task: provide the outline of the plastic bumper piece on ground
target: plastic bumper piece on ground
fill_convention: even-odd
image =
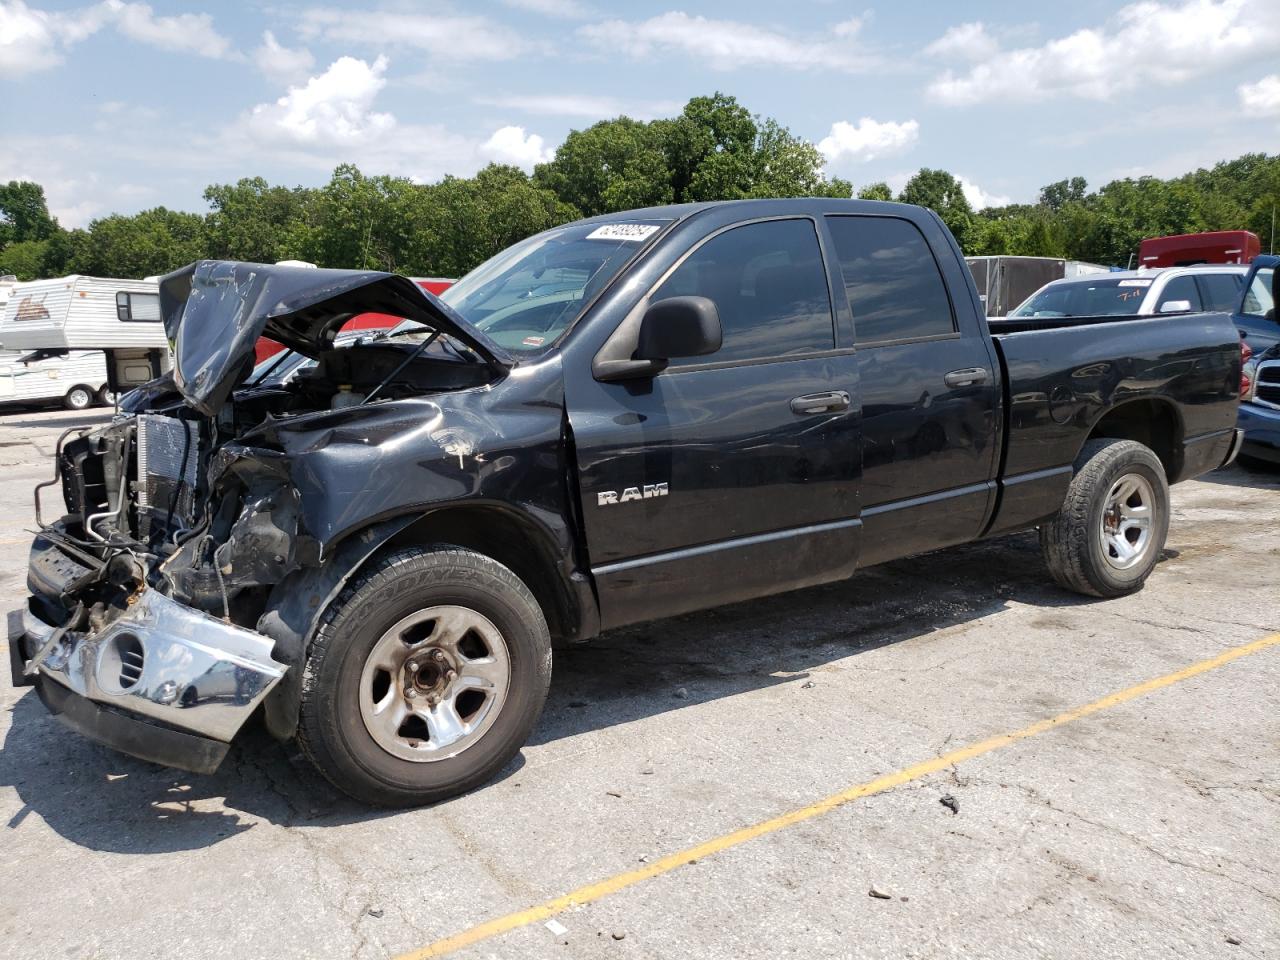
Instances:
[[[53,713],[89,738],[139,758],[200,772],[212,772],[226,753],[227,744],[288,669],[270,657],[274,641],[260,634],[226,623],[170,599],[153,590],[145,590],[123,615],[93,635],[66,633],[36,663],[41,697]],[[22,619],[27,651],[40,650],[57,631],[28,610]]]

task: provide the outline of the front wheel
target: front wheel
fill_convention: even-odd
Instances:
[[[63,399],[63,404],[66,409],[80,411],[87,409],[93,404],[95,396],[94,392],[91,388],[81,385],[77,385],[68,390]]]
[[[550,638],[544,615],[527,587],[506,566],[478,553],[451,545],[405,548],[378,561],[344,590],[323,618],[304,669],[299,738],[303,751],[335,786],[359,800],[385,806],[411,806],[438,801],[471,790],[492,778],[517,752],[530,733],[546,700],[551,670]]]
[[[1041,547],[1051,574],[1060,585],[1075,592],[1098,597],[1115,597],[1138,591],[1153,570],[1166,541],[1169,518],[1169,491],[1164,469],[1154,452],[1141,443],[1129,440],[1101,439],[1087,442],[1076,463],[1076,471],[1059,514],[1040,528]]]

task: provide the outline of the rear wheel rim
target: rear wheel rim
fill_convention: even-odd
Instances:
[[[1107,495],[1099,524],[1101,553],[1108,566],[1119,571],[1127,571],[1141,564],[1146,558],[1151,548],[1157,508],[1154,487],[1146,477],[1134,472],[1118,477]]]
[[[87,407],[90,403],[92,399],[86,390],[82,388],[76,388],[69,392],[69,400],[72,406],[77,409]]]
[[[432,762],[454,757],[480,740],[495,723],[506,701],[511,681],[511,657],[505,638],[490,620],[471,608],[450,605],[428,607],[403,618],[385,631],[370,651],[363,666],[359,689],[360,712],[366,729],[378,747],[397,758],[413,762]]]

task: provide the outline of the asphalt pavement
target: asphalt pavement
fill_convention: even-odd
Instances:
[[[846,582],[612,632],[588,644],[556,650],[551,700],[529,744],[494,784],[431,809],[391,812],[364,808],[332,792],[295,749],[250,730],[214,776],[190,775],[130,759],[83,741],[49,718],[31,690],[0,686],[0,938],[7,958],[383,958],[452,950],[457,957],[669,958],[828,957],[1277,958],[1280,950],[1280,476],[1230,468],[1174,488],[1171,530],[1164,559],[1141,594],[1112,601],[1087,600],[1054,587],[1029,534],[890,563]],[[34,411],[0,415],[0,598],[6,611],[22,604],[34,484],[51,476],[52,444],[67,425],[110,415]]]

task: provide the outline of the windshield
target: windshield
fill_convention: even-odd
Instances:
[[[1042,288],[1011,313],[1009,317],[1038,318],[1136,315],[1152,283],[1151,279],[1090,279],[1083,280],[1056,281]]]
[[[548,348],[578,316],[584,306],[669,220],[619,220],[566,225],[529,237],[489,259],[439,295],[442,300],[455,310],[471,325],[514,354],[537,354]],[[392,331],[393,335],[408,334],[421,324],[407,320]]]

